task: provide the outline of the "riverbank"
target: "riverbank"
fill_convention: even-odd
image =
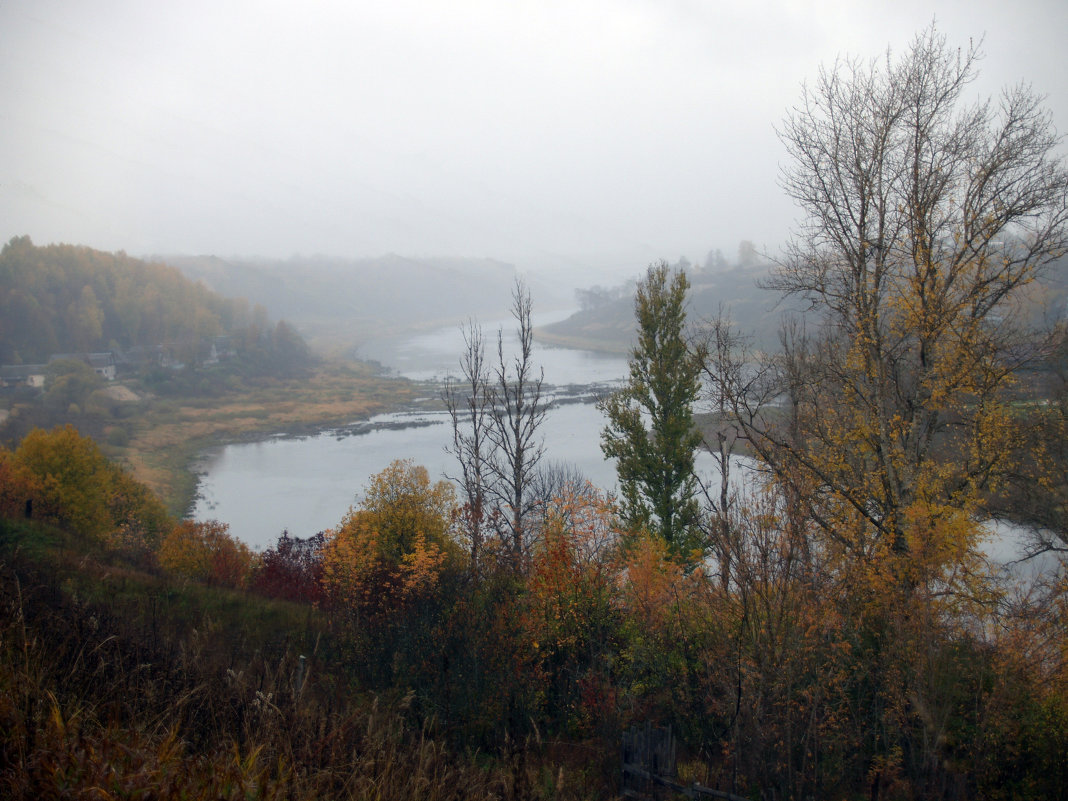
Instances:
[[[208,397],[151,397],[143,399],[131,422],[129,442],[111,451],[134,475],[162,498],[171,513],[180,516],[188,512],[196,495],[197,477],[193,469],[196,458],[207,449],[228,443],[250,441],[280,434],[310,434],[414,403],[427,391],[422,384],[383,374],[370,365],[352,362],[329,362],[317,366],[299,379],[263,379],[234,392]]]
[[[335,429],[342,437],[363,432],[372,417],[394,412],[441,410],[440,381],[430,377],[446,374],[463,344],[446,340],[459,335],[450,327],[431,339],[442,350],[434,355],[441,363],[432,368],[400,376],[373,363],[342,360],[322,362],[300,379],[261,379],[243,382],[238,390],[208,396],[152,397],[142,400],[132,421],[127,421],[130,437],[123,447],[108,448],[111,455],[123,461],[138,479],[158,493],[172,513],[179,516],[189,513],[197,499],[199,478],[196,465],[204,453],[224,445],[293,436],[308,436]],[[588,403],[609,391],[625,365],[570,349],[552,349],[538,353],[552,363],[548,374],[557,380],[550,393],[556,405]],[[389,352],[389,365],[406,364],[404,357]],[[401,420],[389,425],[406,425]],[[420,343],[426,336],[413,338]]]

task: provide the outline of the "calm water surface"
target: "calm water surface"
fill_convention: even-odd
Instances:
[[[201,477],[192,517],[197,520],[215,519],[228,523],[233,534],[258,549],[274,544],[282,530],[304,537],[337,524],[352,505],[358,503],[370,477],[396,459],[409,459],[426,467],[434,479],[456,474],[456,464],[444,449],[451,439],[451,428],[445,413],[400,412],[373,417],[367,425],[300,438],[278,437],[258,442],[229,445],[203,455],[198,467]],[[544,463],[556,462],[574,465],[599,486],[614,487],[614,463],[604,461],[598,440],[604,421],[591,400],[618,383],[627,372],[626,360],[618,356],[536,345],[535,362],[544,368],[546,385],[553,385],[562,396],[582,395],[587,402],[559,404],[550,409],[544,424],[545,450]],[[361,350],[360,357],[376,360],[403,376],[418,380],[437,380],[454,373],[465,344],[459,326],[409,338],[376,343]],[[497,322],[484,327],[487,345],[495,355]],[[507,354],[513,341],[507,336],[504,345]]]
[[[260,442],[229,445],[205,456],[199,468],[203,472],[193,516],[196,520],[216,519],[229,523],[232,533],[257,549],[274,544],[282,530],[304,537],[337,524],[350,507],[358,502],[369,478],[396,459],[409,459],[426,467],[434,479],[457,473],[455,462],[444,450],[452,435],[446,414],[396,414],[374,417],[370,422],[382,426],[360,434],[327,431],[319,435],[301,438],[277,438]],[[604,461],[599,449],[599,434],[603,421],[592,404],[571,404],[551,410],[544,425],[546,460],[575,464],[590,479],[603,487],[614,484],[614,466]]]

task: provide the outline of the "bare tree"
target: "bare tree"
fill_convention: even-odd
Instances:
[[[477,568],[488,532],[493,531],[502,539],[518,566],[528,545],[528,538],[545,499],[540,492],[538,467],[544,451],[540,429],[549,404],[542,394],[543,371],[534,365],[530,291],[518,280],[513,291],[512,314],[517,324],[517,352],[507,354],[503,330],[497,330],[497,361],[492,365],[487,357],[481,328],[472,320],[464,330],[465,351],[460,359],[460,380],[447,379],[441,392],[451,419],[453,437],[446,449],[456,458],[461,470],[458,479],[465,497],[465,522],[470,540],[472,566]]]
[[[487,485],[491,478],[489,463],[492,445],[490,434],[492,422],[493,396],[489,382],[489,372],[481,327],[471,319],[463,330],[465,348],[460,360],[460,380],[447,379],[441,392],[451,419],[452,439],[446,450],[455,457],[460,467],[460,476],[446,476],[460,484],[464,499],[464,526],[470,540],[471,567],[477,570],[488,524],[493,511],[489,506]]]
[[[545,507],[553,504],[555,499],[565,496],[581,494],[589,479],[575,463],[558,461],[549,461],[540,465],[532,485],[532,490],[537,499],[539,506]]]
[[[702,445],[712,456],[718,472],[718,485],[709,484],[698,475],[700,491],[704,499],[704,510],[701,518],[704,537],[717,564],[722,587],[726,592],[730,581],[732,562],[737,546],[732,518],[736,505],[736,494],[731,481],[732,458],[744,431],[733,416],[732,398],[749,399],[752,393],[741,385],[746,366],[744,360],[746,351],[741,337],[734,332],[729,315],[722,308],[719,315],[711,321],[697,350],[703,354],[701,369],[708,410],[712,417],[711,431],[702,435]]]
[[[505,352],[503,331],[498,331],[497,350],[497,363],[493,369],[493,387],[492,424],[488,433],[495,453],[489,463],[494,478],[493,489],[504,515],[504,532],[517,565],[525,552],[528,524],[536,508],[537,499],[532,489],[544,448],[540,431],[548,406],[542,394],[543,370],[535,367],[532,356],[533,342],[532,306],[529,290],[521,281],[517,281],[513,293],[512,313],[517,325],[517,352],[508,357]]]
[[[531,486],[531,491],[537,510],[537,523],[539,527],[556,514],[566,516],[564,507],[569,503],[594,501],[597,495],[597,490],[578,466],[574,463],[557,461],[549,461],[539,466]]]

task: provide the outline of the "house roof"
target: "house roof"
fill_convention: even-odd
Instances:
[[[27,364],[25,365],[6,365],[0,366],[0,379],[7,380],[23,380],[35,375],[43,375],[46,371],[46,365],[36,364]]]

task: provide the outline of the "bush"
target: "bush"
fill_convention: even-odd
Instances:
[[[56,522],[95,545],[116,545],[118,533],[122,532],[123,545],[129,545],[131,536],[136,535],[148,546],[154,547],[171,522],[161,502],[150,490],[106,458],[92,439],[81,436],[73,426],[68,425],[48,431],[33,429],[23,440],[14,453],[3,457],[7,478],[0,487],[0,513],[7,517],[31,517]]]
[[[306,539],[291,536],[284,531],[276,545],[263,553],[251,587],[257,592],[268,597],[307,603],[320,603],[324,597],[322,581],[323,569],[322,561],[325,536],[322,532]]]
[[[243,543],[230,534],[228,525],[215,521],[182,521],[171,530],[161,543],[158,555],[159,565],[168,572],[213,585],[235,588],[242,588],[247,586],[252,575],[255,559],[253,552]]]

